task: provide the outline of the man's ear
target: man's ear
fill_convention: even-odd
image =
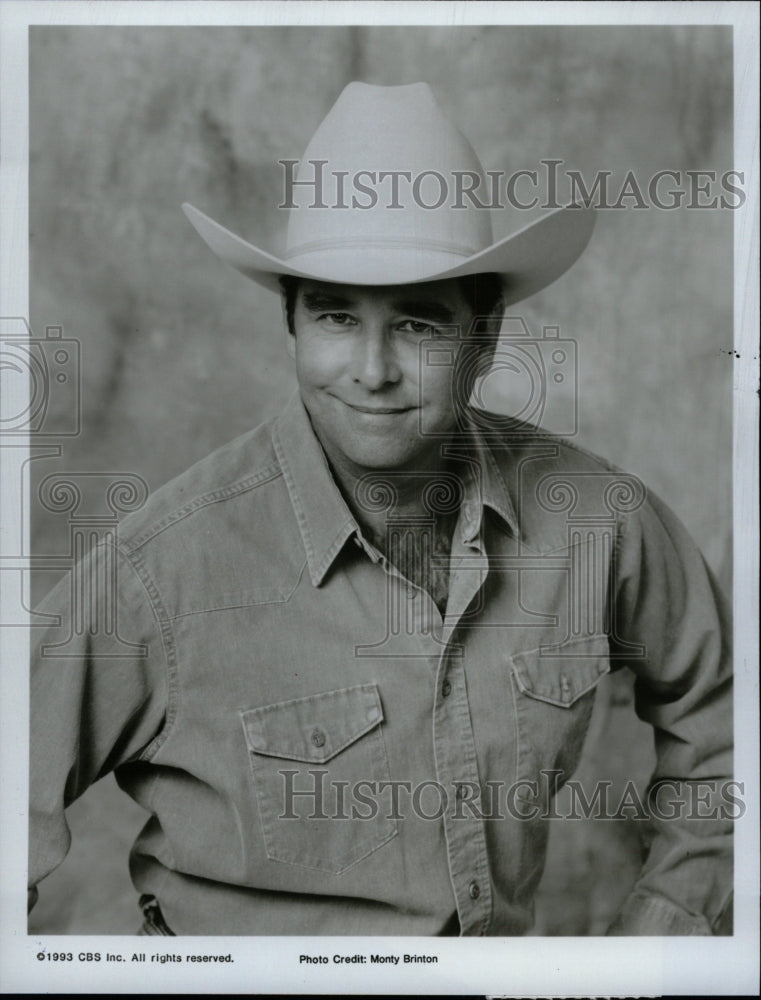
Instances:
[[[480,332],[476,334],[479,341],[479,357],[478,361],[479,377],[487,374],[492,367],[499,342],[504,317],[500,314],[495,314],[486,321]]]
[[[291,358],[295,358],[295,336],[291,333],[288,324],[286,305],[286,296],[284,291],[281,291],[280,296],[282,321],[286,334],[286,346],[288,354]]]
[[[499,342],[499,330],[491,337],[489,337],[482,350],[482,356],[480,360],[482,368],[482,374],[487,374],[493,365]]]
[[[295,359],[296,353],[296,337],[286,328],[286,347],[288,355],[293,359]]]
[[[455,383],[458,387],[458,394],[466,397],[459,401],[463,406],[467,406],[477,381],[488,375],[493,365],[499,342],[503,319],[502,315],[486,318],[485,324],[482,320],[477,324],[472,320],[457,354]]]

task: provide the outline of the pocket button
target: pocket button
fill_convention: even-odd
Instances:
[[[323,747],[326,741],[326,737],[324,732],[320,728],[315,728],[311,734],[311,741],[314,746],[318,748]]]

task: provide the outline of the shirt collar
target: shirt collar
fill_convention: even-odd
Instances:
[[[311,579],[314,586],[319,586],[333,561],[349,537],[358,531],[358,527],[333,478],[323,451],[314,433],[307,413],[297,392],[276,421],[273,433],[273,443],[284,477],[303,540]]]
[[[471,542],[481,532],[483,508],[488,507],[496,513],[515,537],[520,537],[519,523],[507,484],[487,440],[471,415],[461,441],[452,445],[451,452],[453,456],[461,456],[467,460],[466,467],[470,470],[463,500],[462,537],[463,542]]]
[[[351,536],[361,537],[360,529],[335,482],[320,444],[314,433],[307,413],[297,392],[276,421],[273,430],[273,445],[282,470],[304,545],[311,579],[314,586],[319,586],[336,557]],[[498,514],[516,537],[519,533],[518,521],[508,489],[488,443],[474,422],[470,420],[467,432],[467,442],[453,444],[451,454],[467,457],[471,473],[466,484],[462,521],[463,541],[471,541],[481,530],[483,508],[487,506]]]

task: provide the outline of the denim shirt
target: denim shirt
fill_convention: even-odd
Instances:
[[[168,924],[176,934],[411,934],[516,935],[531,927],[533,898],[545,860],[548,800],[577,765],[600,677],[624,665],[635,671],[636,712],[656,729],[657,773],[675,789],[731,773],[731,708],[728,628],[722,599],[689,535],[670,511],[637,482],[598,458],[533,428],[508,429],[481,413],[459,448],[465,474],[459,513],[451,548],[449,598],[445,617],[364,538],[333,478],[300,400],[296,396],[281,416],[225,446],[155,493],[144,508],[121,522],[117,544],[97,547],[80,571],[93,595],[114,580],[116,628],[92,629],[85,600],[74,614],[68,578],[49,595],[42,610],[62,617],[37,642],[32,675],[30,885],[34,885],[62,861],[71,841],[63,810],[95,780],[113,770],[120,786],[152,814],[130,853],[135,888],[158,898]],[[637,883],[614,926],[614,933],[710,934],[726,907],[731,887],[730,819],[654,819],[652,845]],[[393,531],[393,489],[367,501],[387,506]]]

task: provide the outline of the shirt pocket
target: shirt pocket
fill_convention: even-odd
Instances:
[[[379,848],[397,833],[397,822],[382,813],[378,801],[378,783],[389,780],[389,771],[382,729],[384,714],[376,684],[364,684],[241,711],[267,856],[271,860],[339,874]]]
[[[593,636],[571,641],[560,648],[544,647],[518,653],[509,658],[514,697],[518,764],[518,779],[537,781],[541,769],[560,771],[558,786],[570,776],[577,765],[589,726],[594,702],[599,683],[610,672],[609,651],[607,636]]]

